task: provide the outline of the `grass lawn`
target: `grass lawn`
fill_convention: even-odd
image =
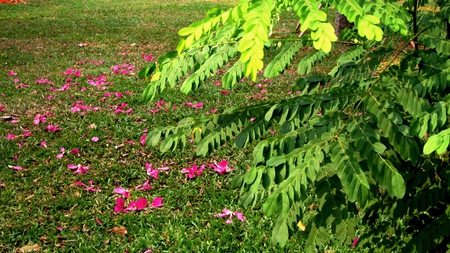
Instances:
[[[150,249],[154,252],[301,252],[303,243],[300,230],[283,250],[270,245],[272,221],[257,210],[245,209],[239,204],[239,189],[234,189],[231,184],[234,177],[246,172],[251,153],[236,150],[232,145],[226,145],[209,157],[196,157],[193,145],[182,151],[162,153],[158,149],[142,146],[140,141],[147,131],[157,126],[173,124],[187,116],[197,116],[220,112],[230,106],[237,106],[287,96],[295,79],[290,72],[274,80],[260,79],[255,83],[245,80],[231,91],[223,91],[220,86],[220,72],[194,94],[187,96],[170,89],[153,103],[142,103],[141,94],[146,84],[136,78],[136,73],[166,51],[175,47],[178,41],[177,30],[201,18],[212,7],[226,8],[239,1],[221,1],[91,0],[82,1],[30,0],[26,4],[0,5],[0,252],[14,252],[19,250],[34,249],[50,252],[143,252]],[[201,175],[191,178],[181,170],[192,167],[217,163],[227,160],[234,170],[220,175],[207,165]],[[162,197],[162,205],[153,202],[153,206],[134,211],[129,203],[144,197],[149,203]],[[225,209],[242,213],[246,219],[242,221],[235,215],[230,225],[225,217],[215,217]],[[125,199],[124,208],[117,204],[118,198]],[[168,170],[151,170],[150,163],[152,168],[168,167]],[[146,190],[145,181],[152,188]]]

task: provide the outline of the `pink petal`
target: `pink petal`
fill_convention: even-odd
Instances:
[[[355,248],[359,240],[359,238],[355,238],[352,244],[352,248]]]
[[[76,184],[78,186],[87,186],[85,184],[79,181],[77,181]]]
[[[16,170],[21,170],[24,169],[20,166],[14,166],[8,165],[9,168]]]
[[[160,207],[162,207],[163,206],[162,201],[163,199],[160,197],[156,197],[152,202],[150,205],[151,208]]]
[[[23,132],[23,136],[27,137],[31,137],[32,135],[32,134],[29,130],[25,129],[23,129],[24,133]]]
[[[130,196],[130,191],[122,187],[118,187],[114,189],[113,192],[114,193],[123,195],[125,198],[129,198]]]
[[[98,142],[99,140],[99,138],[97,137],[92,137],[91,141],[92,140],[94,142]]]
[[[80,166],[81,165],[68,164],[68,168],[71,169],[77,169],[79,165]]]
[[[145,146],[146,144],[146,139],[147,135],[145,134],[141,136],[140,140],[140,144],[141,146]]]
[[[95,218],[95,220],[101,227],[102,223],[100,220],[101,219]]]
[[[152,187],[153,186],[149,185],[149,180],[148,180],[142,184],[135,187],[136,190],[140,190],[144,191],[152,189]]]
[[[198,102],[197,104],[193,106],[195,109],[198,109],[203,107],[203,102]]]
[[[124,203],[124,199],[122,198],[117,198],[116,201],[116,206],[114,207],[114,211],[117,212],[122,212],[124,209],[125,208]]]
[[[141,210],[145,209],[148,205],[148,201],[144,198],[141,198],[137,200],[136,204],[137,210]]]
[[[125,213],[129,211],[136,211],[137,209],[137,205],[136,201],[133,201],[129,203],[128,208],[127,206],[124,210]]]
[[[205,167],[205,165],[203,165],[200,167],[201,168],[196,171],[197,176],[200,176],[202,173]]]
[[[242,222],[244,222],[246,218],[245,217],[242,213],[238,212],[234,212],[234,213],[238,219]]]
[[[17,138],[18,137],[13,134],[8,134],[6,138],[6,139],[11,140],[13,140]]]

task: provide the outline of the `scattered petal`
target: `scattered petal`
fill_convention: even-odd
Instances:
[[[44,129],[50,132],[56,132],[62,130],[60,129],[58,124],[54,125],[49,125]]]
[[[158,175],[159,171],[160,170],[152,168],[152,164],[146,163],[145,167],[146,167],[147,174],[152,177],[156,179],[158,179]]]
[[[152,61],[153,58],[152,55],[149,54],[147,55],[143,53],[142,54],[142,58],[143,56],[144,60],[148,61]]]
[[[124,212],[133,211],[137,211],[145,209],[148,205],[148,201],[144,198],[141,198],[136,201],[130,202],[130,203],[126,209],[125,208]]]
[[[228,161],[224,160],[223,159],[220,163],[210,164],[209,166],[212,168],[221,175],[228,172],[235,170],[234,168],[230,168],[228,165]]]
[[[113,192],[114,193],[122,195],[126,198],[129,198],[130,196],[130,191],[122,187],[118,187],[114,189]]]
[[[139,190],[144,191],[152,189],[152,187],[153,186],[149,185],[149,180],[146,181],[142,184],[135,187],[136,190]]]
[[[187,173],[189,179],[193,178],[197,176],[200,176],[205,166],[206,165],[203,165],[198,169],[196,164],[194,164],[193,167],[187,168],[182,169],[181,172],[183,173]]]
[[[161,207],[163,206],[162,202],[163,198],[160,197],[156,197],[152,202],[150,205],[151,208]]]
[[[352,246],[352,248],[355,248],[359,240],[359,238],[355,238],[353,241]]]
[[[95,221],[96,221],[98,225],[102,226],[103,224],[100,219],[96,218],[95,217]]]
[[[68,164],[68,168],[72,170],[75,170],[73,174],[81,173],[79,174],[81,174],[86,172],[89,168],[88,166],[84,166],[80,164],[76,165],[72,164]]]
[[[147,135],[145,134],[141,136],[140,140],[140,144],[141,146],[145,146],[146,144],[146,139]]]
[[[6,139],[11,140],[13,140],[17,138],[19,136],[17,136],[13,134],[8,134],[6,138]]]
[[[124,199],[122,198],[117,198],[116,200],[116,204],[114,208],[114,211],[117,212],[122,212],[125,208],[124,203]]]
[[[99,140],[99,138],[97,137],[93,137],[90,139],[94,142],[98,142]]]
[[[16,170],[22,170],[24,169],[20,166],[14,166],[8,165],[9,168]]]
[[[11,71],[9,73],[8,71],[8,76],[16,76],[17,74],[17,72]]]
[[[238,212],[234,212],[224,208],[222,211],[222,213],[216,214],[215,213],[214,217],[226,217],[228,218],[226,222],[227,224],[231,224],[232,222],[233,217],[235,216],[242,222],[244,222],[246,218],[245,217],[242,213]]]

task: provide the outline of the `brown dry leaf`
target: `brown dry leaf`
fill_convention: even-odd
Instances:
[[[43,248],[40,245],[36,244],[32,245],[26,245],[16,250],[16,252],[20,252],[20,253],[24,252],[28,252],[39,251]]]
[[[110,232],[124,236],[127,232],[127,229],[123,226],[119,226],[121,227],[115,227],[111,229],[107,230]]]
[[[75,197],[80,197],[80,195],[81,195],[78,191],[74,193]]]
[[[94,124],[90,124],[87,128],[89,130],[95,129],[98,127]]]
[[[29,195],[29,196],[24,199],[27,200],[28,200],[34,197],[36,195],[33,194],[31,195]]]
[[[102,243],[106,245],[110,243],[110,239],[107,239],[107,240]]]
[[[40,179],[43,178],[41,177],[43,176],[39,177],[33,180],[34,184],[35,183]]]
[[[120,144],[113,147],[116,149],[117,149],[121,148],[125,146],[124,144]]]

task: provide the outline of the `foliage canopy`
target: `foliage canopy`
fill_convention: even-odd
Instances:
[[[319,2],[314,0],[242,0],[238,5],[225,11],[217,9],[210,10],[204,19],[180,30],[179,34],[182,38],[176,50],[159,57],[157,62],[143,69],[139,75],[149,81],[142,97],[149,102],[168,85],[172,88],[182,81],[180,89],[184,94],[194,91],[208,78],[227,63],[233,63],[222,79],[223,88],[231,89],[243,76],[250,76],[254,80],[261,69],[268,78],[277,76],[289,66],[298,64],[297,70],[303,77],[298,79],[293,89],[302,94],[279,101],[271,101],[240,108],[231,108],[219,115],[183,119],[175,126],[161,126],[148,133],[147,144],[159,145],[162,152],[184,147],[191,135],[195,135],[197,155],[206,156],[225,142],[233,141],[237,147],[244,147],[251,142],[256,142],[250,171],[236,179],[235,184],[242,188],[242,204],[255,207],[260,203],[265,214],[276,218],[272,239],[275,244],[285,245],[290,236],[299,234],[306,239],[307,252],[314,252],[329,241],[332,232],[340,243],[351,245],[355,238],[359,238],[358,246],[385,251],[427,252],[432,249],[447,248],[450,241],[449,194],[450,167],[447,150],[450,140],[448,116],[450,112],[450,98],[448,94],[450,81],[450,5],[449,1],[407,0],[402,5],[392,0],[328,0]],[[311,68],[329,55],[338,40],[326,12],[326,8],[334,8],[355,24],[353,30],[347,30],[341,39],[354,42],[337,60],[333,69],[327,75],[310,75]],[[271,38],[281,14],[292,11],[299,19],[301,31],[308,31],[303,37]],[[314,51],[296,63],[292,61],[300,49],[313,46]],[[281,132],[269,138],[261,139],[270,126],[278,124]],[[278,50],[278,54],[265,65],[265,50]],[[357,223],[372,227],[370,231],[358,230]],[[397,47],[397,40],[405,41],[403,46]],[[382,61],[390,62],[387,67],[382,67]],[[325,11],[318,8],[319,3],[326,7]]]

